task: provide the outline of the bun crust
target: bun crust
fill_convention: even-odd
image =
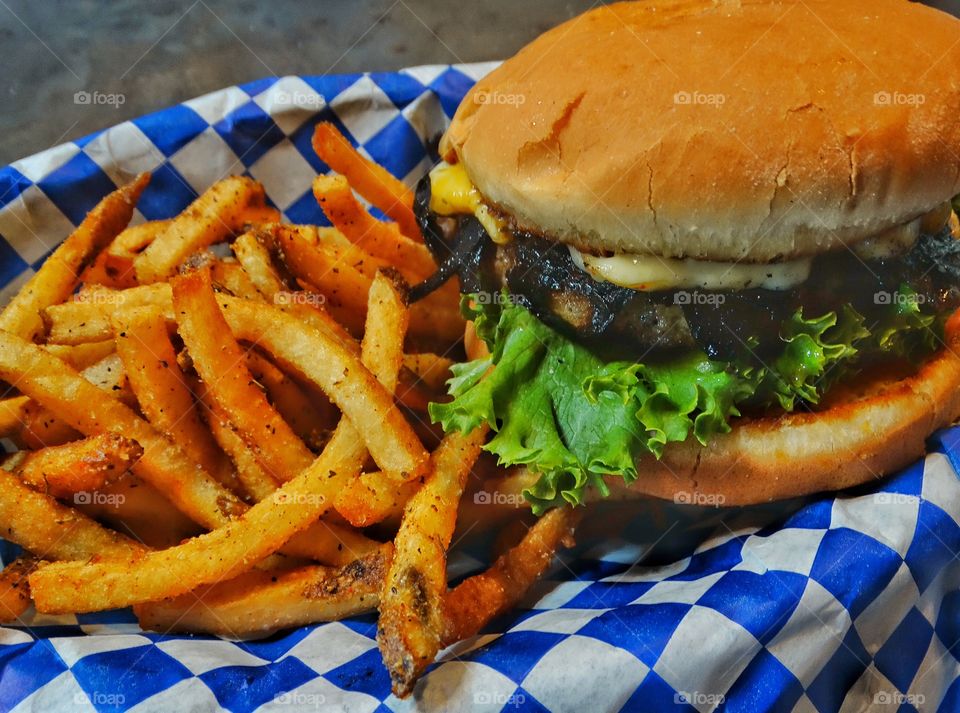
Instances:
[[[924,214],[960,192],[960,43],[960,22],[939,11],[905,0],[655,0],[619,3],[593,10],[545,33],[481,81],[462,102],[440,148],[447,161],[461,161],[481,193],[520,224],[586,250],[762,262],[816,254],[849,245]]]
[[[695,441],[667,445],[661,460],[646,456],[637,461],[639,477],[628,489],[663,499],[738,505],[748,505],[850,487],[877,479],[910,464],[924,453],[926,437],[960,417],[960,311],[953,314],[946,326],[945,348],[929,360],[915,375],[905,379],[874,383],[869,395],[813,413],[796,413],[778,417],[737,421],[730,433],[719,435],[704,447]],[[612,490],[625,489],[621,478],[607,478]]]

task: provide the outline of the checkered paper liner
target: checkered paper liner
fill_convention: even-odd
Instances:
[[[55,618],[33,615],[28,626],[0,628],[0,710],[194,711],[381,710],[704,710],[755,711],[960,710],[960,480],[960,428],[934,434],[928,458],[870,488],[769,509],[649,508],[617,523],[617,537],[581,534],[579,547],[538,584],[520,608],[494,622],[482,635],[444,650],[409,701],[394,699],[375,642],[374,616],[286,631],[259,641],[236,642],[201,636],[167,636],[141,632],[129,611]],[[320,119],[333,121],[368,154],[411,185],[431,165],[425,146],[441,132],[467,89],[494,65],[416,67],[395,73],[267,79],[225,89],[26,158],[0,170],[0,285],[8,296],[104,195],[142,170],[153,171],[153,180],[141,199],[135,221],[169,217],[184,208],[196,194],[224,175],[243,172],[262,182],[271,201],[293,222],[326,222],[310,192],[311,178],[325,168],[309,147],[313,128]],[[458,569],[478,569],[482,563],[461,555]],[[3,560],[15,556],[15,547],[3,545]]]

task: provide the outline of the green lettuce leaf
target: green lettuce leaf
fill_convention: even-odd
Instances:
[[[484,448],[497,456],[501,465],[525,465],[542,477],[524,493],[537,515],[560,504],[582,505],[588,487],[608,495],[604,476],[619,476],[629,483],[637,478],[635,457],[648,452],[660,457],[666,444],[694,438],[706,445],[714,434],[730,431],[730,420],[740,415],[739,405],[778,406],[790,412],[800,403],[816,404],[829,386],[856,368],[857,358],[864,350],[911,357],[938,345],[937,318],[922,313],[916,294],[902,285],[878,324],[868,330],[861,315],[848,304],[837,313],[807,319],[800,310],[781,326],[782,351],[766,364],[749,355],[731,363],[711,359],[697,349],[659,363],[605,362],[587,349],[555,331],[508,298],[483,301],[464,298],[462,309],[490,350],[490,357],[456,365],[448,385],[452,401],[429,404],[430,416],[447,431],[469,432],[486,422],[495,433]]]

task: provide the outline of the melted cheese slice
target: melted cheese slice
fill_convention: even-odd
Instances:
[[[573,262],[597,279],[641,291],[693,288],[709,290],[732,290],[760,287],[782,291],[795,286],[808,279],[812,260],[808,258],[773,264],[756,264],[665,258],[655,256],[622,254],[609,257],[599,257],[581,252],[568,245]]]
[[[489,208],[483,201],[480,193],[472,183],[461,164],[452,165],[445,163],[440,163],[430,171],[431,187],[431,210],[440,215],[473,214],[495,242],[502,244],[510,241],[511,236],[504,221],[492,213]]]

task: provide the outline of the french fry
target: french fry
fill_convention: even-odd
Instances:
[[[409,481],[421,475],[429,459],[410,428],[394,405],[389,393],[359,360],[335,340],[327,338],[276,308],[220,294],[218,300],[235,338],[257,342],[278,361],[288,365],[322,388],[346,415],[325,448],[312,465],[236,519],[180,545],[128,561],[81,564],[53,563],[32,574],[30,583],[38,610],[48,613],[108,609],[179,596],[199,586],[237,576],[288,542],[294,535],[310,527],[329,510],[341,479],[353,471],[358,452],[363,455],[363,447],[345,424],[366,424],[360,431],[368,448],[383,468],[389,468]]]
[[[111,355],[116,350],[112,339],[91,342],[75,345],[48,344],[43,346],[44,350],[65,362],[75,369],[82,370],[94,364]]]
[[[211,281],[219,291],[226,291],[238,297],[256,300],[262,300],[262,296],[244,269],[238,262],[216,259],[210,262]]]
[[[529,588],[546,570],[561,542],[571,546],[573,532],[582,515],[580,511],[567,507],[552,509],[536,521],[519,543],[498,558],[488,570],[465,580],[447,594],[444,603],[444,626],[442,641],[444,646],[474,635],[494,617],[515,606]]]
[[[423,241],[413,209],[413,192],[384,168],[362,156],[330,122],[321,122],[316,126],[313,138],[314,151],[332,170],[345,176],[353,188],[368,201],[396,221],[402,233],[415,240]]]
[[[47,328],[47,341],[52,344],[77,345],[114,338],[110,318],[120,307],[155,306],[161,308],[168,319],[172,319],[172,293],[169,283],[158,283],[122,290],[115,290],[99,287],[85,292],[73,301],[50,306],[43,311],[43,318]]]
[[[96,491],[123,475],[142,454],[143,450],[136,442],[115,433],[104,433],[86,439],[27,453],[15,466],[13,471],[24,482],[35,489],[61,499],[70,499],[75,493]]]
[[[193,202],[186,210],[175,218],[171,222],[133,262],[137,280],[141,285],[156,282],[172,276],[178,265],[192,253],[224,240],[244,227],[244,214],[250,207],[264,205],[265,196],[262,186],[251,179],[240,176],[231,176],[216,183]]]
[[[402,265],[413,271],[423,280],[436,270],[436,264],[428,249],[422,244],[411,239],[402,233],[395,223],[382,222],[373,217],[355,197],[346,178],[337,174],[318,177],[313,182],[313,192],[329,221],[352,242],[372,255],[385,260],[396,267]]]
[[[198,270],[174,279],[172,283],[174,309],[178,322],[178,330],[193,361],[195,368],[211,397],[225,413],[266,471],[279,481],[289,481],[312,463],[313,455],[289,425],[269,403],[264,393],[254,385],[252,376],[246,364],[245,353],[233,337],[214,295],[209,270]]]
[[[402,697],[408,694],[420,673],[433,661],[440,648],[445,625],[443,603],[447,588],[446,571],[447,549],[455,527],[457,508],[470,469],[479,454],[488,429],[482,427],[465,436],[458,433],[448,435],[431,458],[432,468],[423,485],[407,504],[395,542],[395,554],[384,583],[381,599],[377,638],[383,660],[390,674],[395,694]]]
[[[133,262],[137,255],[155,240],[158,235],[169,226],[170,220],[158,220],[127,227],[98,255],[96,259],[81,276],[81,281],[86,284],[97,284],[118,289],[126,289],[137,285]]]
[[[51,446],[61,445],[81,438],[82,434],[65,423],[50,411],[31,399],[27,399],[23,412],[19,430],[12,434],[11,438],[18,447],[29,450],[38,450]]]
[[[112,317],[117,353],[124,366],[141,411],[156,429],[182,447],[186,454],[225,487],[230,487],[235,483],[230,464],[203,423],[186,379],[177,362],[177,356],[167,330],[167,323],[162,311],[155,306],[120,308]]]
[[[51,496],[34,490],[21,481],[16,475],[0,469],[0,522],[5,538],[44,559],[59,560],[86,560],[93,558],[135,557],[144,551],[143,547],[118,533],[108,530],[76,510],[63,505]]]
[[[23,428],[32,401],[27,396],[14,396],[0,400],[0,437],[16,439]]]
[[[127,406],[103,392],[65,364],[40,348],[9,334],[0,333],[0,376],[60,418],[71,427],[90,437],[106,432],[114,432],[136,440],[145,450],[134,469],[135,473],[167,495],[178,508],[197,522],[207,527],[217,527],[242,510],[242,503],[185,454],[182,449],[169,441]]]
[[[28,582],[28,577],[38,566],[37,560],[31,557],[20,557],[5,566],[0,574],[0,623],[9,623],[17,621],[29,608],[31,601]]]
[[[43,326],[39,313],[45,308],[63,301],[71,294],[78,283],[79,275],[99,250],[111,240],[129,223],[136,203],[150,179],[150,174],[143,173],[132,182],[108,195],[87,215],[79,227],[51,254],[40,268],[0,313],[0,330],[31,340],[41,333]]]
[[[322,402],[308,397],[294,381],[262,355],[255,351],[250,351],[246,353],[247,365],[252,375],[265,389],[271,404],[302,441],[312,448],[321,444],[327,434],[336,424],[335,408],[324,395]],[[319,403],[319,409],[314,403]]]
[[[390,557],[389,552],[379,551],[339,568],[311,566],[280,573],[260,570],[251,570],[230,581],[208,586],[170,600],[135,606],[135,612],[142,628],[163,632],[200,632],[232,637],[261,635],[284,628],[340,619],[374,609],[379,601],[379,592]]]
[[[263,297],[271,302],[277,293],[287,290],[287,286],[273,264],[268,248],[261,243],[255,232],[246,232],[237,238],[231,245],[234,255]]]
[[[403,365],[415,375],[417,379],[433,391],[444,393],[447,381],[452,375],[450,369],[454,361],[446,357],[431,353],[422,353],[418,354],[404,354]]]
[[[336,495],[335,508],[347,522],[356,527],[366,527],[393,518],[398,518],[402,515],[405,505],[421,486],[420,480],[402,483],[398,483],[379,471],[364,473],[346,482]]]

